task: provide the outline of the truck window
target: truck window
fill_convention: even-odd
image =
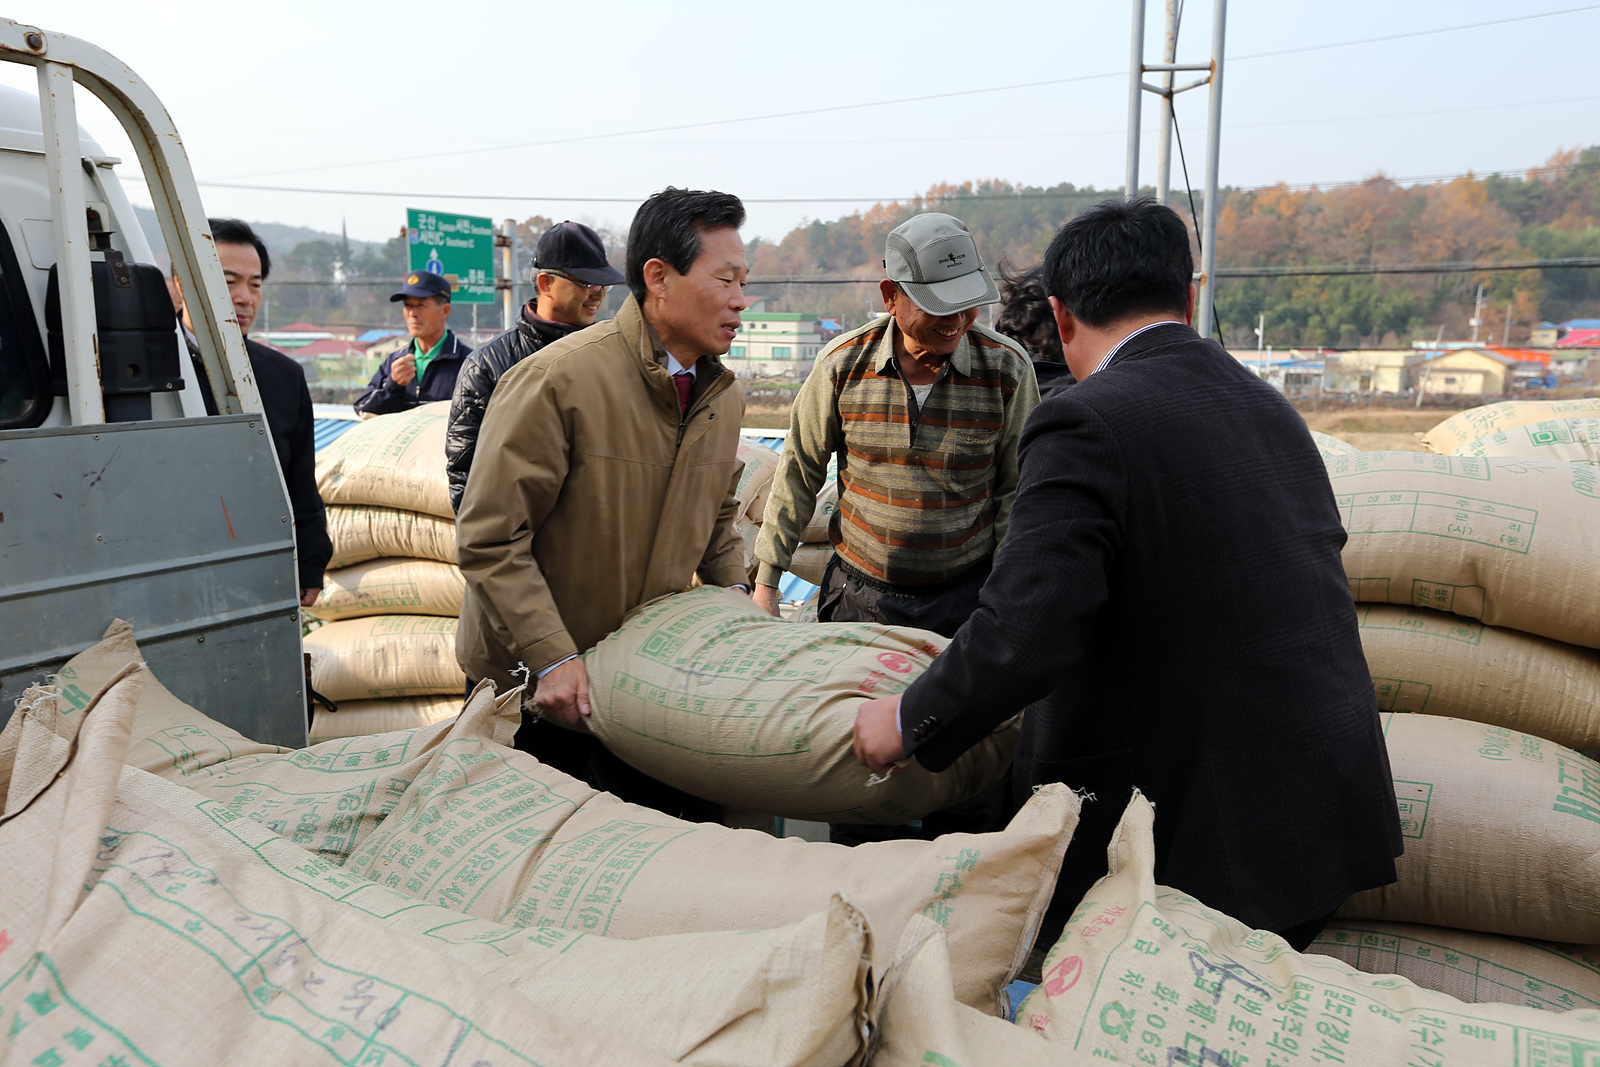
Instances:
[[[7,228],[0,223],[0,430],[27,428],[40,425],[48,414],[52,404],[46,356],[23,276]]]

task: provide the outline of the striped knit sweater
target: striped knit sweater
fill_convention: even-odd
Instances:
[[[886,315],[834,340],[821,354],[793,404],[790,430],[756,545],[760,584],[773,585],[789,564],[800,533],[811,516],[831,455],[839,456],[839,509],[832,539],[843,560],[862,573],[894,585],[929,586],[949,581],[991,557],[1002,542],[1017,481],[1017,445],[1025,419],[1039,400],[1036,382],[1027,354],[1011,339],[975,324],[963,338],[920,410],[894,359],[894,319]]]

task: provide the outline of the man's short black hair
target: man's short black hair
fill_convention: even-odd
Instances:
[[[253,245],[259,255],[263,281],[270,275],[271,262],[266,246],[249,224],[241,220],[232,218],[209,218],[208,223],[215,244]]]
[[[1013,270],[1002,256],[998,267],[1001,310],[992,328],[1020,343],[1033,359],[1058,363],[1065,362],[1059,334],[1044,284],[1042,266],[1036,266],[1023,270]]]
[[[638,210],[632,222],[628,237],[625,270],[627,285],[637,300],[643,301],[647,293],[642,267],[650,260],[660,258],[680,274],[687,274],[702,249],[701,234],[706,230],[742,227],[747,216],[739,197],[724,192],[689,190],[669,187],[648,198]]]
[[[1133,316],[1171,312],[1183,315],[1188,310],[1188,290],[1194,271],[1187,227],[1175,211],[1147,197],[1133,200],[1107,200],[1070,220],[1056,233],[1042,260],[1045,286],[1074,317],[1095,328],[1104,328]]]

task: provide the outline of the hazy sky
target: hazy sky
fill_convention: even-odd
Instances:
[[[839,217],[876,199],[910,196],[935,182],[998,178],[1034,185],[1121,186],[1124,172],[1131,6],[1127,0],[727,3],[633,0],[414,3],[20,0],[10,17],[88,39],[128,63],[167,103],[200,180],[337,190],[336,194],[201,187],[207,213],[310,226],[380,241],[398,232],[408,206],[489,216],[576,218],[624,230],[639,199],[668,184],[726,189],[748,199],[747,235],[778,239],[803,219]],[[1594,79],[1593,43],[1600,39],[1600,5],[1555,0],[1236,0],[1228,8],[1221,176],[1226,185],[1294,183],[1525,169],[1561,148],[1600,143],[1600,84]],[[1206,102],[1203,88],[1178,97],[1178,117],[1197,195],[1202,176]],[[638,131],[1061,79],[1080,81],[645,134]],[[1179,61],[1209,59],[1213,0],[1188,0],[1184,12]],[[79,118],[136,176],[138,165],[113,120],[90,100]],[[1563,14],[1343,47],[1316,47],[1545,13]],[[1164,0],[1148,0],[1147,61],[1158,62]],[[1146,95],[1144,179],[1154,178],[1154,97]],[[32,70],[0,63],[2,82],[34,88]],[[861,198],[857,202],[753,202],[807,197]],[[445,194],[535,198],[464,201]],[[127,182],[135,202],[149,203],[137,181]],[[547,197],[622,199],[565,203]]]

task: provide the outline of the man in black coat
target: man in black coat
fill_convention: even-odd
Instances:
[[[310,606],[322,589],[324,572],[333,552],[326,526],[325,507],[316,486],[312,404],[303,368],[287,354],[245,338],[244,343],[291,505],[294,519],[299,591],[301,606]],[[262,286],[270,270],[270,258],[264,244],[248,224],[236,219],[209,219],[209,224],[242,335],[248,332],[260,307]],[[207,414],[219,414],[186,307],[180,307],[181,321]]]
[[[386,356],[370,381],[367,390],[353,405],[358,413],[370,416],[406,411],[419,405],[452,398],[462,362],[473,351],[447,327],[451,306],[451,284],[446,277],[426,271],[414,271],[407,274],[401,289],[390,296],[391,302],[403,302],[404,317],[411,339],[407,346]]]
[[[479,430],[496,384],[509,368],[553,341],[594,323],[609,286],[623,282],[624,276],[609,264],[601,239],[592,228],[569,220],[556,224],[542,235],[535,250],[533,280],[538,294],[522,308],[517,323],[473,352],[461,365],[450,410],[445,443],[447,477],[452,507],[458,512],[474,456]]]
[[[1064,782],[1089,795],[1040,942],[1048,945],[1093,880],[1104,874],[1108,837],[1135,787],[1156,804],[1156,880],[1303,947],[1350,894],[1392,882],[1402,845],[1386,749],[1341,558],[1345,535],[1325,469],[1303,421],[1283,397],[1189,327],[1194,295],[1187,229],[1175,213],[1149,200],[1104,203],[1063,226],[1045,256],[1046,277],[1064,354],[1079,383],[1040,404],[1026,427],[1021,447],[1021,477],[1009,534],[975,612],[943,655],[903,695],[866,702],[857,718],[856,751],[876,771],[908,754],[938,772],[1008,717],[1027,709],[1013,771],[1018,802],[1035,783]]]

